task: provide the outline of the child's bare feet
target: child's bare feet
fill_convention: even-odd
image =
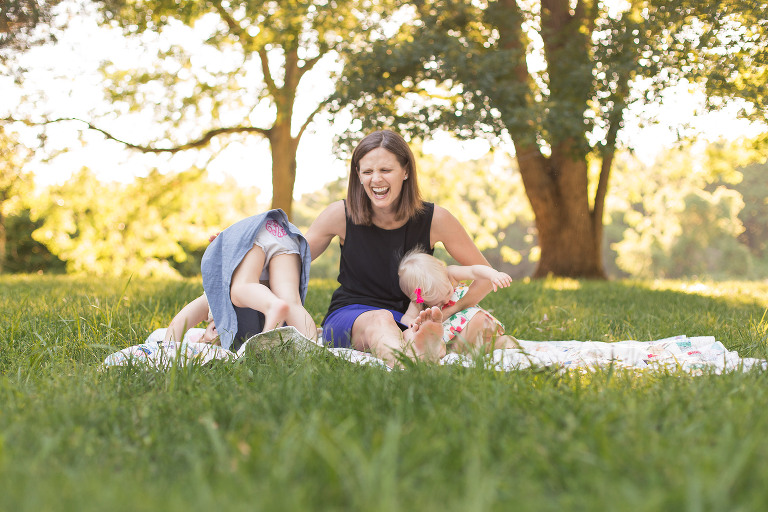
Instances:
[[[437,307],[432,307],[420,312],[418,316],[414,321],[409,330],[405,331],[404,336],[407,345],[416,353],[417,357],[431,361],[437,361],[443,357],[446,352],[445,345],[442,340],[443,331],[442,320],[442,311]]]
[[[264,331],[272,330],[282,326],[286,319],[290,311],[290,305],[286,302],[279,299],[274,299],[264,313],[265,318]]]

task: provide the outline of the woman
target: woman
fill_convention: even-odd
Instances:
[[[442,318],[476,303],[489,292],[489,281],[473,281],[467,294],[456,304],[442,311],[435,307],[420,312],[411,328],[399,323],[410,302],[399,288],[398,265],[405,253],[419,247],[432,254],[435,244],[441,241],[449,254],[462,265],[489,265],[456,218],[444,208],[422,201],[418,185],[414,156],[404,139],[392,131],[383,130],[369,134],[355,147],[351,162],[347,199],[332,203],[317,218],[306,233],[312,260],[322,254],[334,237],[339,236],[341,251],[339,278],[340,287],[334,292],[328,312],[323,322],[323,337],[326,343],[339,347],[349,347],[370,352],[383,359],[392,367],[396,362],[398,353],[436,361],[446,353],[442,338]]]

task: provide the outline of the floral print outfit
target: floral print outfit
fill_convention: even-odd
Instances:
[[[498,325],[501,334],[505,329],[504,325],[500,322],[487,311],[477,306],[472,306],[456,313],[443,321],[444,332],[442,340],[446,343],[452,343],[457,335],[461,333],[472,318],[479,312],[485,313]],[[443,307],[443,309],[455,305],[467,292],[469,288],[467,284],[460,284],[455,287],[454,292],[451,298]]]

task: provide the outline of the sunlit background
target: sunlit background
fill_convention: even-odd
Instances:
[[[69,271],[121,272],[119,267],[149,275],[179,272],[179,264],[159,264],[156,260],[177,258],[192,261],[183,273],[192,272],[203,245],[191,242],[215,225],[268,207],[272,193],[272,163],[268,142],[262,137],[215,138],[205,149],[181,152],[174,155],[139,153],[90,129],[78,120],[47,125],[43,149],[30,154],[24,161],[23,176],[34,181],[34,195],[39,202],[26,207],[36,230],[34,238],[66,262]],[[705,96],[698,87],[685,83],[666,90],[661,104],[628,110],[620,139],[632,151],[622,154],[613,175],[606,208],[606,267],[610,276],[653,275],[662,267],[661,276],[719,276],[718,263],[692,270],[667,268],[653,255],[654,247],[671,247],[684,232],[686,219],[678,218],[676,231],[650,234],[651,224],[663,230],[653,215],[683,214],[693,203],[682,197],[661,199],[666,186],[678,191],[687,187],[713,208],[726,209],[711,219],[717,224],[719,216],[733,222],[726,235],[743,240],[746,227],[736,219],[740,198],[714,195],[719,185],[738,183],[742,178],[705,168],[713,145],[725,148],[730,142],[751,140],[766,132],[766,126],[737,118],[742,104],[735,101],[719,112],[706,113],[704,108]],[[141,41],[125,39],[119,29],[99,24],[87,3],[62,3],[62,18],[72,15],[66,29],[57,34],[57,43],[30,48],[17,62],[26,70],[21,87],[9,76],[0,76],[0,111],[28,119],[59,118],[98,119],[98,126],[125,142],[141,144],[154,129],[151,111],[133,112],[114,107],[105,94],[105,78],[99,67],[109,59],[120,68],[138,67],[175,43],[194,54],[193,67],[204,70],[231,65],[204,46],[201,37],[215,20],[203,18],[193,29],[180,24],[162,33],[145,36]],[[63,243],[60,230],[71,233],[83,229],[51,224],[51,204],[64,205],[67,201],[55,187],[64,187],[85,168],[102,183],[130,184],[155,172],[168,176],[195,168],[206,169],[206,180],[251,194],[252,204],[245,198],[221,200],[229,205],[240,204],[240,210],[220,215],[182,238],[181,246],[144,257],[155,262],[145,267],[141,262],[98,265],[93,256],[73,264],[86,238]],[[477,219],[485,214],[456,203],[454,210],[492,262],[521,277],[529,273],[538,256],[533,221],[513,162],[514,148],[504,139],[492,147],[487,140],[458,140],[438,129],[415,147],[427,174],[423,184],[428,198],[453,206],[450,189],[440,180],[471,183],[440,174],[490,171],[485,183],[508,182],[510,197],[497,204],[516,203],[514,211],[497,206],[498,219]],[[323,203],[342,196],[344,188],[332,183],[347,175],[347,158],[334,147],[334,137],[355,126],[352,116],[320,114],[309,127],[298,148],[294,194],[297,222],[307,224]],[[335,88],[331,76],[341,68],[338,56],[330,52],[303,81],[297,95],[295,118],[302,119]],[[35,148],[39,141],[40,128],[15,124],[5,126],[26,147]],[[768,256],[751,245],[751,262],[742,278],[765,278]],[[267,101],[249,117],[254,125],[275,115]],[[622,214],[656,194],[665,211],[644,205],[641,213]],[[663,169],[675,151],[681,152],[679,165],[688,167],[683,173]],[[657,187],[640,192],[641,197],[632,197],[652,176],[658,176]],[[750,160],[734,159],[733,165],[766,165],[759,155]],[[211,213],[204,197],[191,196],[186,201]],[[652,168],[632,189],[633,175],[646,168]],[[129,224],[114,217],[102,229]],[[710,213],[702,211],[698,222],[706,222]],[[332,277],[332,267],[318,273]],[[529,66],[536,67],[535,55],[529,57]],[[713,240],[704,240],[701,247],[714,244]]]

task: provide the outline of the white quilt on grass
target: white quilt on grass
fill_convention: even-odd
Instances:
[[[609,367],[643,370],[681,371],[692,374],[746,371],[753,368],[768,369],[768,362],[762,359],[742,358],[736,351],[728,351],[723,344],[711,336],[688,337],[682,335],[651,341],[623,341],[611,343],[588,341],[519,341],[520,348],[496,350],[480,360],[464,355],[450,353],[441,360],[439,364],[472,367],[481,362],[488,370],[513,371],[531,367],[586,371]],[[103,363],[104,367],[135,365],[166,369],[174,364],[205,364],[213,360],[234,360],[251,350],[256,350],[265,344],[287,344],[300,352],[328,351],[336,356],[356,364],[373,365],[388,369],[384,362],[370,354],[350,349],[326,348],[305,338],[294,327],[284,327],[252,337],[236,353],[213,345],[187,341],[194,334],[200,335],[203,329],[190,329],[181,343],[162,341],[166,329],[159,329],[150,334],[144,343],[123,349],[108,356]]]

